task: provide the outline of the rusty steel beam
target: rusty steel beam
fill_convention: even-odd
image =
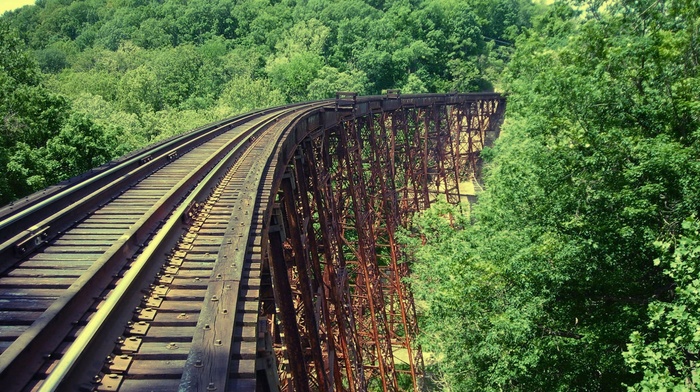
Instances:
[[[284,235],[281,221],[268,230],[269,246],[267,254],[269,258],[269,263],[272,276],[274,294],[277,307],[277,314],[281,322],[284,333],[284,341],[293,381],[293,391],[310,391],[308,377],[304,360],[304,355],[299,330],[297,323],[295,307],[292,298],[292,291],[287,270],[284,252]]]
[[[349,301],[349,290],[345,257],[340,248],[341,244],[338,209],[333,196],[333,186],[330,180],[331,153],[327,150],[331,140],[330,131],[323,138],[306,144],[303,153],[307,158],[305,162],[310,176],[314,202],[321,234],[323,249],[315,251],[319,256],[319,262],[324,261],[324,294],[329,297],[328,313],[325,320],[328,336],[329,346],[336,347],[341,358],[334,363],[334,381],[336,390],[343,390],[343,370],[350,392],[359,391],[366,388],[359,347],[354,330],[354,319],[347,305]]]
[[[277,312],[267,318],[280,320],[283,332],[270,331],[278,343],[279,367],[282,390],[366,391],[370,385],[379,385],[384,391],[399,391],[398,373],[410,374],[413,391],[424,390],[422,350],[415,340],[418,334],[417,311],[406,278],[410,276],[410,261],[397,242],[397,231],[408,226],[414,213],[429,208],[439,197],[456,204],[464,201],[460,183],[478,177],[479,153],[498,133],[505,100],[496,94],[403,96],[394,92],[386,97],[360,97],[336,106],[335,111],[322,113],[291,130],[287,142],[278,149],[275,193],[279,204],[279,215],[269,217],[270,234],[267,246]],[[401,350],[407,354],[408,361],[397,370],[396,355]]]
[[[286,217],[288,241],[291,245],[293,253],[293,258],[299,282],[295,289],[299,291],[303,302],[304,334],[308,341],[315,372],[317,387],[321,390],[328,390],[329,385],[321,352],[321,339],[318,332],[318,316],[314,311],[314,301],[311,282],[313,277],[310,267],[308,248],[304,243],[304,238],[309,238],[300,221],[297,209],[296,191],[300,188],[294,186],[294,182],[291,173],[282,181],[282,188],[283,210]]]

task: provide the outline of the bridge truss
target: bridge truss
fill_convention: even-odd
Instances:
[[[421,349],[415,339],[418,332],[415,304],[407,281],[411,268],[397,241],[397,231],[409,225],[413,213],[426,209],[442,195],[448,202],[457,204],[467,199],[461,184],[473,180],[479,169],[479,151],[497,137],[505,105],[504,98],[496,94],[468,94],[401,96],[391,93],[385,97],[368,97],[358,101],[353,95],[339,97],[335,109],[321,110],[296,123],[271,158],[271,184],[263,226],[262,254],[263,276],[259,328],[261,339],[257,370],[260,389],[276,389],[277,384],[283,391],[333,390],[354,392],[372,389],[399,391],[399,378],[409,378],[416,392],[422,389],[423,363]]]

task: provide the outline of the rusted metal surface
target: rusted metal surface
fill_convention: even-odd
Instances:
[[[93,175],[73,195],[94,195],[85,202],[58,201],[51,216],[51,200],[70,186],[26,202],[17,234],[1,233],[16,262],[8,262],[0,281],[0,347],[8,390],[60,390],[81,388],[128,391],[157,390],[364,391],[371,387],[391,391],[422,388],[422,353],[415,341],[417,330],[416,311],[406,279],[411,269],[395,238],[398,230],[409,223],[412,214],[430,206],[440,195],[453,204],[465,200],[461,184],[478,175],[479,151],[496,137],[506,100],[496,94],[446,94],[405,95],[393,90],[384,96],[360,97],[353,93],[340,93],[335,101],[264,111],[237,122],[218,123],[211,142],[189,152],[176,143],[123,160],[149,169],[135,169],[128,185],[120,184],[115,177]],[[68,225],[63,217],[71,216],[70,204],[91,215]],[[215,169],[190,192],[208,168]],[[0,219],[14,219],[0,213]]]
[[[413,213],[429,207],[440,195],[453,204],[465,200],[459,184],[472,180],[477,173],[479,152],[498,130],[505,102],[499,95],[458,95],[404,96],[392,90],[384,99],[355,97],[348,94],[339,95],[333,112],[319,113],[290,131],[286,143],[280,146],[268,205],[279,204],[281,213],[267,212],[268,227],[275,230],[266,244],[266,257],[272,268],[274,298],[292,298],[276,302],[277,311],[266,318],[281,321],[282,326],[270,323],[271,332],[282,329],[277,341],[281,389],[288,391],[297,390],[307,383],[313,390],[363,391],[372,386],[387,391],[401,390],[398,373],[407,374],[414,390],[421,391],[423,366],[421,350],[414,340],[418,332],[415,306],[405,279],[411,271],[396,241],[397,230],[408,223]],[[307,374],[302,374],[299,364],[305,364]]]

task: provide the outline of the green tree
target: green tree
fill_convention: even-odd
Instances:
[[[356,70],[351,70],[347,72],[341,72],[337,69],[329,66],[325,66],[320,69],[316,78],[308,86],[308,95],[309,99],[325,99],[334,97],[337,91],[351,91],[361,95],[367,94],[369,82],[367,75],[364,72]]]
[[[655,264],[664,268],[664,272],[674,283],[672,301],[653,300],[648,306],[649,320],[646,332],[634,331],[624,356],[627,363],[633,370],[643,373],[643,379],[628,389],[632,391],[694,391],[700,383],[697,360],[700,352],[700,280],[697,275],[700,270],[700,222],[695,218],[683,221],[683,232],[677,239],[657,242],[663,253],[661,258],[655,260]]]
[[[291,57],[277,57],[268,62],[266,69],[273,87],[280,90],[284,94],[286,99],[291,102],[306,100],[307,94],[307,89],[310,83],[317,77],[318,73],[323,66],[323,60],[320,55],[310,52],[299,52],[291,55]]]
[[[157,111],[162,109],[164,100],[160,91],[161,83],[158,79],[157,74],[146,66],[142,66],[128,71],[121,77],[118,88],[117,98],[121,106],[126,112],[139,114],[145,111]]]
[[[276,106],[285,103],[285,97],[280,91],[273,88],[267,80],[261,79],[252,79],[248,76],[238,76],[231,79],[224,88],[219,100],[220,107],[225,109],[231,115],[251,111],[257,108]]]
[[[416,286],[419,297],[427,304],[422,320],[426,348],[435,352],[446,385],[455,390],[621,390],[628,385],[674,373],[668,360],[656,368],[649,360],[664,357],[657,343],[660,332],[648,330],[659,313],[656,301],[667,303],[671,299],[676,278],[653,264],[662,253],[654,242],[676,236],[684,219],[699,210],[700,170],[696,162],[698,121],[696,81],[698,5],[684,1],[644,2],[613,1],[601,8],[592,2],[584,15],[559,2],[534,21],[534,27],[518,38],[511,63],[507,66],[508,116],[484,179],[486,188],[472,214],[473,223],[431,244],[431,231],[418,228],[417,233],[428,238],[428,254],[418,254]],[[629,358],[639,373],[631,372],[622,356],[632,335]],[[666,332],[671,337],[694,326],[692,322]],[[422,279],[437,283],[431,287],[420,286]],[[441,269],[431,268],[439,258]]]

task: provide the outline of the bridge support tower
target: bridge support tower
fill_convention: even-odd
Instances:
[[[259,365],[259,386],[286,391],[315,391],[422,390],[423,360],[420,345],[415,341],[418,333],[417,311],[409,286],[410,265],[397,240],[398,232],[409,225],[413,214],[428,207],[440,197],[456,204],[466,201],[465,183],[472,181],[478,173],[480,150],[496,138],[505,105],[504,99],[496,94],[457,94],[415,98],[394,93],[380,99],[346,103],[334,111],[328,110],[297,124],[271,160],[272,187],[263,243],[263,263],[268,295],[261,303],[261,336],[267,336],[274,348],[279,377],[278,385],[270,385],[269,372]]]

